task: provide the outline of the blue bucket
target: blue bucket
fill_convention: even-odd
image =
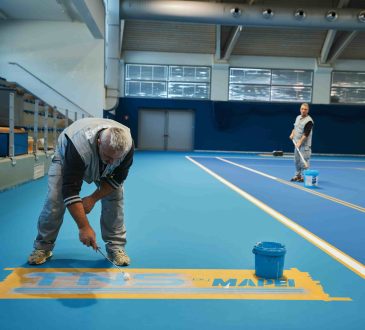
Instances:
[[[319,176],[318,178],[319,172],[316,170],[305,170],[304,173],[304,186],[307,187],[311,188],[316,187],[318,186],[318,182]]]
[[[278,279],[283,276],[284,260],[286,252],[285,245],[279,243],[273,242],[257,242],[252,251],[255,255],[255,275],[259,277],[270,279]]]

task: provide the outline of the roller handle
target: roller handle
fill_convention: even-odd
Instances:
[[[307,162],[305,160],[302,154],[296,144],[296,143],[294,139],[292,139],[292,141],[297,151],[298,152],[301,159],[306,169],[307,168],[309,167]]]

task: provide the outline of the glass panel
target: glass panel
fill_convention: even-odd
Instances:
[[[182,66],[171,66],[170,69],[169,81],[187,81],[191,82],[198,81],[209,81],[210,79],[210,68],[208,67],[202,67]]]
[[[147,65],[143,65],[127,64],[126,67],[126,80],[166,80],[167,78],[167,66]]]
[[[140,74],[141,72],[141,67],[140,65],[128,64],[126,66],[126,80],[139,80],[141,76]]]
[[[268,86],[243,85],[240,85],[230,84],[229,89],[229,100],[252,100],[259,101],[257,100],[265,101],[269,101],[270,99],[270,87]]]
[[[206,67],[197,67],[196,70],[196,80],[199,81],[210,81],[210,68]]]
[[[140,96],[147,97],[145,96],[150,96],[154,95],[152,93],[152,83],[150,82],[141,82],[141,89]]]
[[[165,98],[167,97],[167,84],[164,82],[153,82],[153,95],[154,97]]]
[[[183,80],[183,67],[173,66],[171,66],[170,69],[169,80],[174,81],[179,81]]]
[[[209,85],[207,84],[196,84],[195,93],[195,97],[201,99],[209,99]]]
[[[131,81],[127,81],[125,87],[125,94],[126,96],[149,97],[158,97],[165,98],[166,96],[166,83],[160,82],[151,82]]]
[[[332,86],[335,87],[365,87],[365,72],[333,72],[332,77]]]
[[[168,86],[168,98],[193,98],[208,99],[209,97],[209,89],[208,84],[185,83],[178,83],[170,82]]]
[[[125,85],[125,95],[128,96],[139,96],[140,94],[140,82],[128,81],[127,81]]]
[[[195,67],[184,67],[183,72],[183,80],[188,81],[195,81]]]
[[[296,70],[272,70],[272,85],[287,85],[291,86],[296,85],[302,85],[311,86],[312,84],[312,71]]]
[[[193,95],[194,94],[194,90],[191,84],[177,83],[169,83],[168,86],[168,98],[180,98],[185,97],[189,94]]]
[[[168,86],[169,94],[169,98],[190,98],[209,99],[210,95],[210,83],[183,83],[184,81],[206,81],[210,82],[210,67],[176,66],[127,64],[125,74],[125,96],[151,97],[166,98],[168,94],[167,91],[167,82],[168,76],[175,81],[182,81],[182,83],[172,83]]]
[[[335,87],[331,89],[331,103],[352,103],[365,104],[365,89],[363,88],[337,88]]]
[[[310,102],[311,100],[312,88],[308,87],[303,87],[299,86],[293,87],[286,87],[272,86],[271,93],[271,101],[278,101],[295,102],[299,101],[304,102]]]
[[[258,84],[262,84],[269,85],[271,80],[271,70],[261,69],[252,69],[236,68],[232,68],[231,67],[230,72],[229,82],[232,83]]]
[[[141,66],[141,80],[152,80],[153,78],[153,70],[152,66]]]
[[[155,65],[157,66],[153,66],[153,80],[159,80],[166,81],[167,79],[167,66],[159,66]]]

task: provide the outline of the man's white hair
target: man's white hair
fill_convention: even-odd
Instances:
[[[102,131],[100,138],[100,140],[103,145],[107,145],[111,147],[112,149],[116,151],[120,151],[123,155],[127,154],[131,148],[132,144],[132,139],[129,130],[118,127],[112,127],[106,129]]]

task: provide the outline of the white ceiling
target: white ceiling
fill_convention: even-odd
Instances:
[[[61,21],[70,21],[81,20],[76,9],[73,4],[72,0],[0,0],[0,15],[1,19],[18,20],[38,20]]]

